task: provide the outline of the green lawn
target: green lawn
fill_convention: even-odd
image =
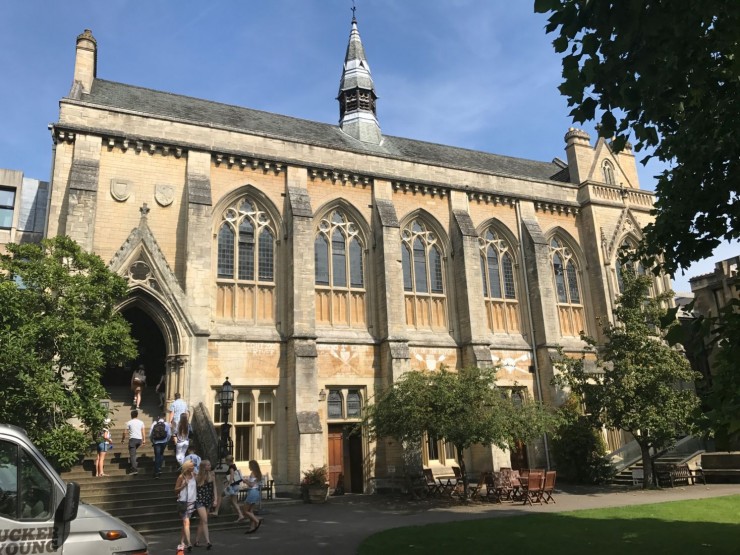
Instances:
[[[682,554],[701,555],[740,554],[740,495],[707,499],[548,514],[536,514],[392,529],[372,536],[363,542],[359,551],[360,555],[429,554],[480,554],[495,553],[557,555],[637,555]]]

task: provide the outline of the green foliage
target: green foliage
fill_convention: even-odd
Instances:
[[[458,453],[460,467],[465,478],[465,466],[462,458],[463,450],[474,444],[492,444],[504,449],[513,448],[517,439],[526,442],[539,437],[553,428],[556,422],[555,415],[533,399],[522,403],[515,403],[505,391],[495,385],[495,368],[468,367],[452,373],[444,367],[438,372],[407,372],[388,389],[380,393],[374,403],[366,407],[365,423],[373,437],[391,437],[406,444],[419,445],[425,432],[432,437],[442,438],[454,444]]]
[[[313,485],[325,485],[328,481],[328,467],[325,465],[320,467],[311,466],[311,468],[303,472],[303,478],[301,484],[306,486]]]
[[[107,396],[100,382],[100,369],[107,363],[121,363],[136,356],[136,348],[127,323],[115,309],[116,304],[128,294],[125,279],[112,273],[98,256],[85,252],[69,237],[56,237],[37,244],[7,244],[7,254],[0,256],[0,368],[4,387],[0,389],[0,421],[23,427],[53,464],[63,469],[76,461],[92,431],[102,428],[103,419],[108,416],[99,401]],[[80,429],[68,424],[73,418],[80,423]]]
[[[558,478],[568,482],[591,484],[600,484],[608,482],[614,476],[615,470],[605,458],[606,452],[606,445],[600,434],[588,417],[583,414],[578,399],[571,394],[559,409],[559,414],[561,422],[553,434],[552,443],[553,454],[557,465]]]
[[[613,148],[622,150],[631,131],[636,139],[635,150],[651,149],[655,158],[669,164],[669,168],[659,175],[656,190],[656,221],[647,227],[645,253],[654,256],[664,254],[663,266],[671,273],[709,255],[722,239],[737,239],[740,235],[740,213],[737,209],[737,185],[740,181],[740,142],[736,139],[740,124],[740,59],[737,46],[740,41],[740,3],[736,0],[704,0],[699,8],[690,0],[653,0],[637,2],[614,2],[602,0],[535,0],[535,12],[550,14],[546,30],[558,34],[553,43],[556,52],[563,54],[563,83],[560,90],[573,108],[571,114],[576,121],[600,120],[599,135],[608,138],[615,137]]]
[[[699,406],[698,399],[693,389],[693,383],[697,376],[682,353],[668,345],[663,339],[664,330],[658,328],[665,311],[661,306],[671,293],[652,298],[647,297],[650,284],[649,277],[636,275],[630,267],[623,267],[624,292],[614,313],[616,324],[604,324],[605,345],[596,350],[593,338],[583,337],[596,357],[596,372],[590,369],[585,356],[578,358],[562,357],[557,366],[561,372],[555,379],[556,384],[570,389],[578,397],[586,400],[589,417],[594,424],[629,431],[641,447],[645,472],[645,486],[651,479],[651,465],[647,454],[651,447],[659,451],[672,445],[677,436],[690,431]]]

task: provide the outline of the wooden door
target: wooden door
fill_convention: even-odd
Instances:
[[[341,426],[337,428],[330,426],[328,436],[328,472],[330,488],[335,489],[338,483],[343,477],[343,435]]]
[[[511,463],[511,469],[518,470],[525,469],[529,467],[528,460],[527,448],[525,443],[517,439],[515,447],[510,453]]]

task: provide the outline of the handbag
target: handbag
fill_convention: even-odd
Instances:
[[[106,446],[105,450],[107,451],[109,451],[113,450],[113,446],[114,447],[112,442],[108,442],[107,444],[106,442]]]
[[[186,501],[179,501],[178,499],[177,504],[177,509],[179,514],[183,514],[187,511],[189,503]]]

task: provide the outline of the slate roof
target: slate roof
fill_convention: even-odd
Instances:
[[[128,110],[161,118],[181,120],[198,124],[229,128],[252,134],[347,151],[439,166],[542,180],[553,180],[562,168],[554,163],[534,161],[403,138],[385,135],[380,145],[361,142],[345,134],[338,126],[209,101],[95,78],[90,93],[81,95],[80,101],[103,107]]]

